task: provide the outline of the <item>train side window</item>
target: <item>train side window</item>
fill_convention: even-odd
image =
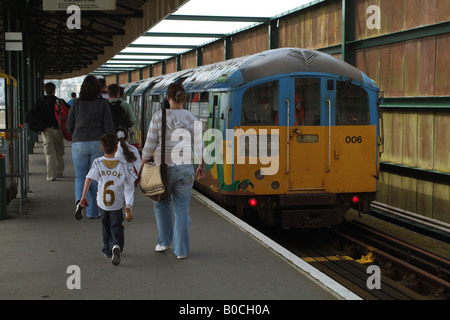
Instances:
[[[218,95],[214,95],[213,98],[213,106],[212,123],[212,128],[218,128],[217,117],[219,100],[219,96]]]
[[[368,94],[364,89],[349,82],[337,81],[336,96],[336,125],[370,125],[369,104],[369,99]]]
[[[200,93],[193,93],[192,92],[191,97],[189,104],[189,109],[192,114],[198,119],[199,119],[199,107]]]
[[[160,96],[158,95],[152,95],[152,111],[151,109],[152,115],[158,111],[160,110]],[[152,117],[148,118],[149,119]]]
[[[320,126],[321,120],[321,80],[317,78],[297,78],[295,81],[295,125],[302,126]]]
[[[278,103],[279,95],[279,85],[278,81],[272,81],[249,88],[244,94],[242,100],[241,125],[246,126],[260,125],[265,126],[274,126],[278,125],[278,113],[279,107]]]
[[[209,109],[209,93],[207,92],[203,92],[200,94],[199,107],[199,118],[198,118],[202,124],[202,131],[204,132],[208,129]]]
[[[186,102],[192,101],[191,100],[191,95],[190,93],[186,93]],[[186,110],[190,110],[189,105],[189,103],[184,103],[183,108]]]

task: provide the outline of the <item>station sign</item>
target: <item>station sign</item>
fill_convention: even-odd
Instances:
[[[6,32],[4,33],[5,45],[5,50],[8,51],[22,51],[23,49],[22,34],[21,32]]]
[[[69,6],[74,5],[78,6],[81,10],[90,11],[97,11],[116,10],[116,0],[43,0],[43,11],[66,11]]]

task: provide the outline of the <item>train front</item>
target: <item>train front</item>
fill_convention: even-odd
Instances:
[[[379,90],[375,83],[355,68],[328,55],[314,51],[299,49],[279,49],[256,55],[243,64],[239,77],[233,76],[232,80],[240,79],[239,89],[233,93],[231,107],[218,113],[229,116],[227,130],[223,144],[223,165],[216,165],[217,172],[223,179],[217,183],[217,189],[224,202],[236,205],[237,214],[241,215],[250,208],[255,210],[267,225],[281,224],[283,228],[309,228],[324,227],[341,223],[346,212],[352,207],[367,213],[378,189],[379,169],[380,121],[378,110]]]

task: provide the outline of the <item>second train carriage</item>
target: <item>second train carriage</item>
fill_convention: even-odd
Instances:
[[[207,178],[196,182],[196,186],[222,204],[233,206],[241,216],[246,208],[254,208],[268,225],[279,224],[286,228],[305,227],[322,227],[341,223],[345,213],[351,206],[367,213],[378,189],[379,161],[379,148],[381,144],[379,105],[379,89],[374,82],[356,68],[327,54],[311,50],[292,48],[283,48],[148,79],[140,82],[131,95],[131,104],[138,120],[134,130],[133,142],[143,146],[152,115],[161,108],[168,85],[173,82],[182,83],[190,97],[184,108],[189,109],[199,120],[202,127],[208,159],[206,166]]]

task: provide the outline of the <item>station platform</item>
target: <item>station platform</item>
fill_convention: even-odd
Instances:
[[[30,188],[24,214],[19,214],[18,198],[8,206],[8,218],[0,222],[0,300],[42,300],[124,300],[128,299],[145,300],[324,300],[348,299],[359,300],[357,296],[283,249],[261,235],[255,235],[250,227],[234,218],[194,191],[190,209],[192,221],[191,232],[191,248],[186,260],[178,260],[171,250],[161,253],[154,251],[158,235],[152,202],[136,189],[133,212],[134,220],[130,223],[124,221],[125,231],[125,245],[120,266],[114,266],[102,253],[101,220],[84,218],[79,222],[74,217],[74,168],[71,156],[71,144],[65,141],[65,159],[66,169],[63,177],[53,181],[46,181],[46,167],[42,142],[38,142],[30,159]],[[68,284],[76,273],[70,266],[79,267],[79,288],[69,289]]]

